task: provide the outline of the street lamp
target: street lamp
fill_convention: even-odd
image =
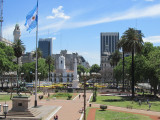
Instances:
[[[0,105],[0,113],[1,111],[1,103]]]
[[[83,94],[84,98],[84,120],[86,120],[86,81],[89,80],[90,76],[90,73],[88,73],[84,72],[86,73],[81,73],[81,76],[84,82],[84,96]]]
[[[8,112],[8,106],[5,101],[5,104],[3,106],[3,112],[5,116],[6,119],[6,115]]]

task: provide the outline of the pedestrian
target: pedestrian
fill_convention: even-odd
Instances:
[[[56,115],[56,120],[58,120],[58,115]]]
[[[56,116],[54,116],[54,120],[56,120]]]
[[[151,107],[151,103],[149,103],[149,111]]]
[[[139,105],[140,107],[142,103],[140,99],[139,101]]]
[[[81,96],[79,93],[79,100]]]

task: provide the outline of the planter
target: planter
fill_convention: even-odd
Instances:
[[[100,110],[101,108],[104,112],[105,109],[107,109],[107,105],[100,105]]]

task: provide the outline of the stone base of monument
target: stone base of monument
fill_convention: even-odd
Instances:
[[[17,96],[18,97],[13,97],[12,100],[12,109],[10,110],[18,112],[23,112],[28,111],[29,106],[30,98],[26,96],[21,97]]]
[[[72,88],[79,88],[79,81],[77,80],[73,80],[72,83]]]

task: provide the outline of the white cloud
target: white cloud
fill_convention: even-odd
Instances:
[[[52,40],[56,40],[56,37],[52,37]]]
[[[144,0],[146,1],[153,2],[155,0]]]
[[[52,13],[55,15],[51,16],[47,16],[47,19],[52,19],[59,18],[66,19],[64,20],[70,19],[70,16],[65,15],[64,11],[62,10],[63,6],[59,6],[58,8],[54,8],[52,9]]]
[[[96,19],[93,20],[93,17],[92,20],[78,22],[68,22],[64,20],[65,21],[61,21],[56,23],[51,24],[47,26],[42,27],[41,29],[45,30],[48,29],[56,29],[54,28],[61,30],[59,29],[64,29],[75,28],[88,26],[104,23],[118,21],[122,20],[126,20],[140,18],[153,17],[160,16],[160,4],[156,4],[158,5],[153,5],[148,7],[137,9],[139,8],[133,8],[126,11],[113,14],[111,16],[107,17],[100,18]]]
[[[151,36],[147,37],[143,39],[145,43],[146,42],[157,43],[160,43],[160,36]]]

